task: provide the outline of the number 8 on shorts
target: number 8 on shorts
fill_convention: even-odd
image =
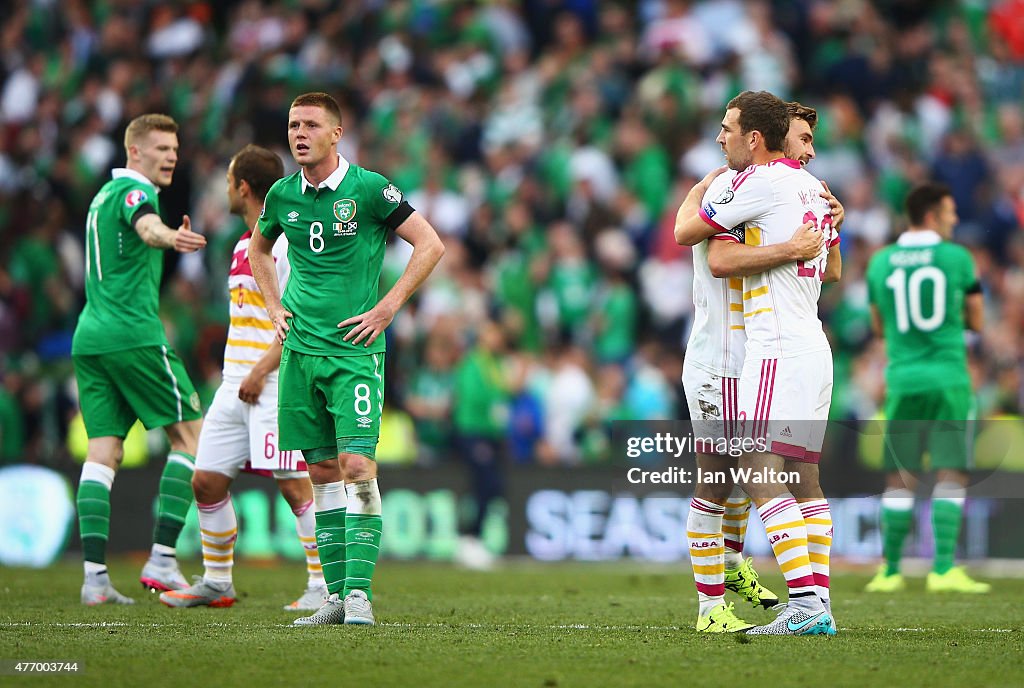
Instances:
[[[379,434],[384,398],[384,353],[350,356],[324,356],[308,355],[285,348],[283,352],[279,385],[279,429],[281,450],[318,449],[337,446],[341,451],[346,438],[369,438],[375,446]]]

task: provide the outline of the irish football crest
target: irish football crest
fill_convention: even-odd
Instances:
[[[339,222],[333,223],[334,236],[355,236],[359,224],[355,220],[357,209],[356,202],[352,199],[342,199],[335,202],[333,208],[334,215]]]
[[[335,216],[339,222],[346,223],[355,218],[357,208],[356,203],[353,199],[342,199],[334,202],[333,211]]]

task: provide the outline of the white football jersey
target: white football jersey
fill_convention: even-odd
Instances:
[[[247,253],[252,229],[244,233],[234,247],[228,280],[230,296],[230,323],[224,357],[223,379],[228,382],[241,382],[251,371],[256,362],[273,343],[276,336],[275,329],[266,309],[265,302],[253,276]],[[287,255],[287,241],[282,234],[272,248],[280,290],[283,295],[290,271]],[[276,380],[277,370],[268,375],[268,381]]]
[[[817,305],[827,260],[827,249],[838,241],[838,234],[833,227],[829,203],[819,195],[823,188],[820,181],[801,167],[797,161],[783,158],[761,165],[754,165],[734,176],[728,189],[713,196],[711,190],[705,195],[700,213],[704,220],[719,230],[714,239],[742,242],[752,246],[768,246],[787,242],[802,222],[811,221],[826,234],[826,245],[814,260],[788,263],[743,279],[742,307],[746,339],[746,356],[753,358],[785,358],[830,348],[818,316]]]
[[[692,365],[712,374],[724,377],[739,377],[743,364],[745,341],[742,296],[743,282],[741,278],[722,279],[712,276],[708,262],[708,239],[693,246],[693,288],[694,320],[685,355],[686,361]],[[737,173],[729,169],[713,180],[704,198],[718,198],[731,188],[731,184]]]

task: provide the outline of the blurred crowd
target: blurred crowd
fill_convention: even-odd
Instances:
[[[982,414],[1019,413],[1024,286],[1024,0],[635,0],[350,0],[8,0],[0,12],[0,459],[58,463],[67,457],[67,434],[77,413],[69,343],[83,300],[83,239],[86,205],[113,168],[124,163],[122,139],[127,121],[144,112],[167,112],[179,121],[181,149],[173,184],[160,194],[164,220],[175,227],[185,212],[210,241],[204,252],[166,258],[163,310],[169,337],[208,401],[218,383],[227,322],[226,277],[231,247],[245,227],[226,210],[225,170],[231,155],[250,141],[272,148],[295,170],[286,147],[287,106],[294,94],[329,90],[343,105],[345,133],[339,148],[347,159],[390,176],[448,244],[443,264],[389,330],[387,407],[379,455],[383,461],[447,461],[460,434],[494,438],[515,462],[569,465],[606,459],[610,421],[685,416],[679,377],[692,311],[692,253],[672,240],[674,214],[690,185],[723,160],[715,139],[726,102],[739,91],[764,89],[818,108],[817,155],[808,170],[827,181],[847,209],[842,232],[843,280],[823,293],[821,311],[836,355],[835,418],[868,418],[877,413],[884,391],[884,350],[870,334],[864,271],[869,256],[903,229],[902,200],[911,184],[937,178],[954,188],[961,221],[955,236],[975,254],[986,298],[987,329],[969,342]],[[396,280],[410,251],[400,240],[388,250],[382,289]]]

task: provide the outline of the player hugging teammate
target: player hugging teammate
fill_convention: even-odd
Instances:
[[[725,153],[729,172],[714,171],[691,190],[678,213],[674,235],[680,244],[696,245],[694,299],[698,314],[687,352],[683,381],[693,420],[728,435],[739,435],[767,442],[768,452],[743,455],[738,460],[705,454],[697,457],[704,470],[722,470],[734,465],[760,475],[793,471],[801,477],[797,484],[750,481],[740,487],[756,504],[787,584],[789,599],[783,612],[771,623],[757,628],[739,619],[723,600],[726,585],[725,550],[729,547],[729,587],[754,603],[769,606],[778,599],[758,584],[755,571],[739,557],[749,502],[731,485],[700,485],[692,503],[687,529],[700,606],[696,629],[706,632],[746,632],[754,634],[835,634],[830,608],[828,574],[832,526],[828,505],[820,489],[817,469],[832,390],[832,356],[816,310],[822,282],[839,279],[838,234],[843,210],[824,185],[802,168],[813,156],[814,111],[796,103],[787,104],[768,92],[744,92],[729,102],[717,141]],[[724,532],[723,517],[730,511],[730,532]]]

